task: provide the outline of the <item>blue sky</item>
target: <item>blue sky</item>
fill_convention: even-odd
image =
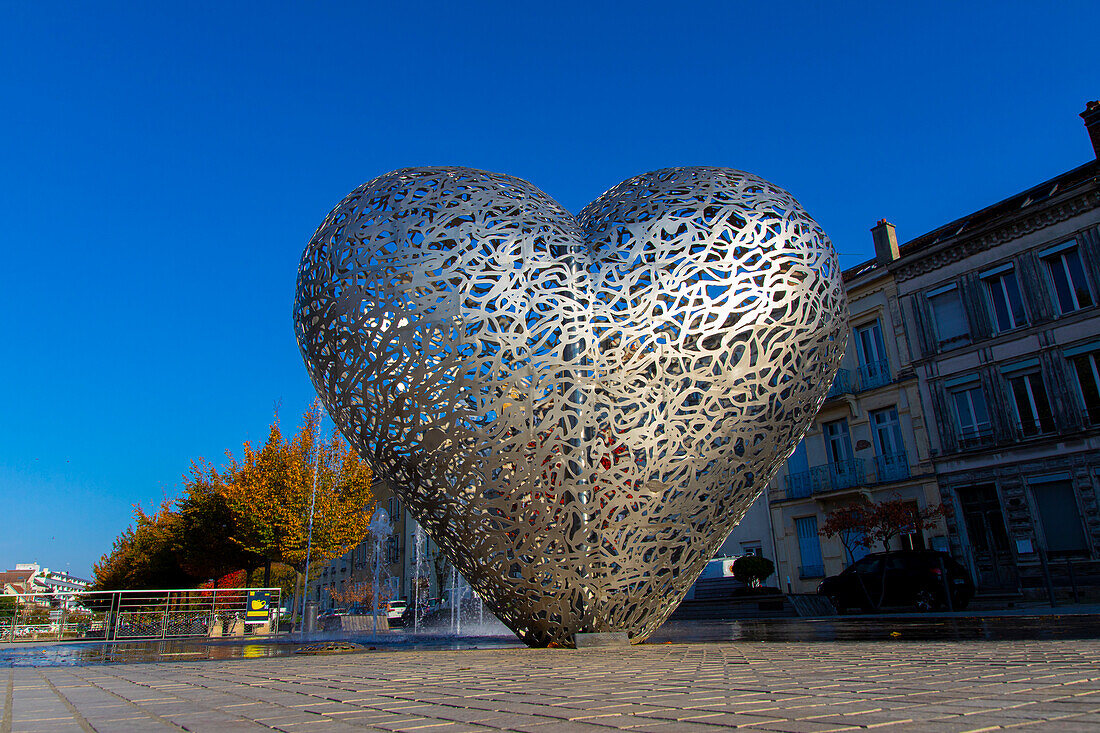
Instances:
[[[870,227],[881,217],[895,222],[903,241],[1087,161],[1093,155],[1078,114],[1100,92],[1095,40],[1100,8],[1095,2],[1019,3],[654,3],[629,3],[28,3],[0,8],[0,219],[3,350],[0,362],[0,566],[31,560],[84,575],[130,520],[131,504],[151,505],[178,491],[180,477],[194,457],[218,459],[246,439],[263,439],[276,400],[289,423],[306,408],[313,394],[292,335],[291,306],[297,258],[320,220],[350,189],[382,172],[409,165],[462,164],[525,177],[573,211],[627,176],[670,165],[724,165],[754,172],[790,190],[830,234],[847,267],[871,255]]]

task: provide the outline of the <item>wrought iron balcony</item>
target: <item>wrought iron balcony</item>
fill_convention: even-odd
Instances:
[[[888,384],[892,381],[889,364],[886,360],[863,363],[858,367],[860,386],[861,390],[868,390]]]
[[[958,446],[960,450],[964,450],[991,445],[995,442],[995,436],[992,425],[987,425],[961,430],[958,435]]]
[[[823,565],[817,564],[819,565],[808,565],[800,566],[799,571],[799,575],[800,579],[822,578],[825,574]]]
[[[876,478],[879,483],[898,481],[910,478],[910,467],[905,453],[891,454],[875,456],[876,470]]]
[[[803,498],[811,496],[813,492],[812,471],[806,471],[787,475],[786,480],[786,498],[790,499],[797,498]]]
[[[789,474],[786,480],[786,499],[809,497],[813,494],[824,493],[863,486],[868,482],[864,459],[852,459],[845,461],[811,467],[809,471]]]
[[[838,371],[826,396],[826,400],[836,398],[845,394],[849,394],[854,392],[852,376],[851,370],[841,368]]]

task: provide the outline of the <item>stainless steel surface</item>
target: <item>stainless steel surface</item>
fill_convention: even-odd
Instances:
[[[749,173],[710,167],[665,169],[630,179],[601,196],[575,217],[523,179],[464,168],[414,168],[387,173],[358,188],[330,213],[308,244],[299,268],[294,317],[298,341],[316,389],[333,419],[363,458],[369,460],[498,617],[530,645],[572,645],[574,633],[625,631],[638,643],[659,627],[807,429],[838,368],[847,333],[847,312],[837,258],[824,232],[788,193]]]

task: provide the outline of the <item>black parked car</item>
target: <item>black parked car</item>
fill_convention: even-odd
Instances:
[[[947,553],[933,550],[917,550],[868,554],[837,575],[824,578],[818,589],[818,593],[827,597],[840,614],[854,606],[866,611],[878,610],[883,607],[914,607],[921,612],[948,607],[945,587],[951,589],[952,607],[956,610],[964,609],[974,595],[974,586],[965,569]],[[943,576],[946,572],[946,587]]]

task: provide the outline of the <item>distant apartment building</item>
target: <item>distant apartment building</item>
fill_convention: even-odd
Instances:
[[[820,532],[830,512],[849,503],[900,498],[921,508],[940,503],[917,379],[910,362],[908,339],[899,305],[898,292],[890,267],[900,254],[893,226],[882,221],[872,230],[876,258],[843,272],[850,313],[850,334],[842,365],[812,426],[758,503],[767,503],[776,549],[778,583],[794,593],[812,593],[823,576],[836,573],[871,550],[859,548],[851,555],[838,538],[824,538]],[[917,530],[894,541],[898,548],[947,548],[947,526],[927,531]]]
[[[39,594],[39,602],[59,607],[72,605],[75,601],[76,596],[90,585],[90,581],[74,576],[66,571],[52,571],[48,568],[41,567],[36,563],[21,563],[16,565],[15,569],[0,573],[0,594],[8,595],[25,594]]]
[[[1054,585],[1100,584],[1100,506],[1096,497],[1100,481],[1100,294],[1100,162],[1094,160],[902,245],[899,258],[891,267],[904,313],[909,354],[929,420],[928,431],[942,498],[956,511],[948,523],[952,553],[968,564],[981,590],[1041,594],[1049,575]],[[1100,155],[1100,104],[1093,102],[1083,114],[1096,153]]]

